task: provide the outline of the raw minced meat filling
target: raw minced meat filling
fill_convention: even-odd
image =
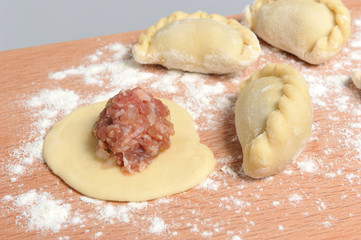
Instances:
[[[115,96],[108,101],[93,128],[92,133],[98,140],[96,153],[99,158],[106,159],[114,157],[115,163],[121,166],[123,171],[130,173],[139,172],[145,169],[152,159],[159,155],[160,152],[170,147],[170,136],[174,134],[173,124],[167,118],[170,113],[168,107],[159,100],[154,98],[151,94],[140,88],[135,88],[131,90],[121,91]]]

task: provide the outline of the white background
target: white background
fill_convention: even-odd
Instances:
[[[208,13],[216,13],[227,16],[241,13],[244,7],[254,1],[252,0],[224,0],[220,1],[208,0],[180,0],[176,1],[170,0],[130,0],[126,1],[106,0],[56,0],[0,0],[0,51],[27,47],[104,35],[112,34],[136,30],[144,29],[154,24],[162,17],[170,15],[174,11],[181,10],[190,13],[200,10],[206,11]]]

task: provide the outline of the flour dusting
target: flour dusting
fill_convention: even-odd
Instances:
[[[275,215],[270,221],[270,228],[287,233],[292,227],[287,221],[279,222],[282,218],[296,218],[300,221],[313,218],[312,209],[320,218],[315,219],[319,231],[330,229],[347,216],[351,218],[358,214],[354,209],[344,209],[346,215],[329,213],[337,202],[323,194],[323,188],[314,183],[329,181],[337,190],[334,197],[346,202],[360,202],[361,169],[361,115],[360,92],[351,77],[353,70],[361,69],[361,19],[354,19],[351,38],[340,54],[330,61],[319,66],[310,66],[266,44],[262,45],[262,55],[257,65],[233,75],[219,77],[164,69],[158,66],[143,66],[132,60],[131,46],[115,42],[98,48],[78,65],[59,69],[48,74],[49,88],[25,95],[18,101],[14,103],[23,109],[18,116],[31,119],[31,123],[14,133],[22,136],[19,142],[9,147],[2,169],[4,173],[4,184],[8,184],[12,192],[4,192],[1,198],[1,215],[8,217],[15,216],[15,224],[26,231],[46,235],[55,234],[60,239],[71,239],[61,234],[63,230],[73,228],[87,238],[106,239],[107,226],[139,233],[141,237],[181,238],[183,232],[190,234],[190,238],[209,238],[228,235],[228,239],[234,240],[248,238],[252,232],[264,227],[255,218],[271,207]],[[54,124],[77,107],[106,100],[122,90],[140,86],[148,89],[156,96],[170,99],[184,107],[193,117],[202,141],[208,142],[213,150],[221,143],[208,141],[206,131],[224,133],[224,145],[219,146],[220,151],[216,153],[217,163],[215,171],[204,181],[192,190],[199,198],[190,198],[187,192],[149,202],[121,203],[93,199],[72,191],[47,168],[42,155],[43,139]],[[234,105],[237,98],[237,86],[253,72],[270,61],[284,62],[294,66],[302,73],[308,83],[314,112],[314,120],[311,139],[304,152],[284,171],[269,178],[255,181],[246,177],[240,167],[242,162],[241,149],[234,129]],[[38,175],[48,175],[49,181],[38,187],[24,185],[25,180]],[[81,86],[82,91],[58,87],[63,84]],[[302,208],[304,212],[297,213],[292,211]],[[312,191],[306,190],[312,184]],[[233,224],[237,219],[237,229]]]
[[[58,232],[62,227],[69,219],[69,213],[71,209],[71,204],[66,204],[61,200],[54,200],[51,195],[45,192],[43,193],[38,193],[34,190],[30,190],[29,192],[17,196],[15,202],[15,206],[19,207],[23,209],[23,214],[17,217],[19,219],[26,218],[28,221],[28,226],[31,231],[32,229],[39,230],[50,230],[54,232]]]
[[[158,217],[155,217],[150,219],[151,224],[148,230],[151,233],[159,235],[160,234],[164,231],[165,231],[167,227],[163,220],[164,219],[162,219]]]

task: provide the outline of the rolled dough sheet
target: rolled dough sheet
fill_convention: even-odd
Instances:
[[[54,126],[45,138],[43,149],[44,159],[53,172],[66,182],[70,186],[84,195],[98,199],[120,201],[143,201],[167,196],[187,190],[202,182],[213,171],[216,161],[210,149],[201,143],[194,126],[192,118],[185,109],[168,100],[161,99],[163,103],[167,105],[170,111],[171,120],[174,125],[175,135],[171,137],[171,147],[160,154],[143,172],[130,175],[123,174],[119,166],[104,167],[104,160],[98,159],[95,154],[96,140],[91,134],[91,130],[106,102],[98,103],[79,108],[65,117]]]

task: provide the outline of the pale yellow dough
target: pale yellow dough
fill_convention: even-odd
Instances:
[[[253,178],[260,178],[272,175],[282,170],[297,157],[307,143],[311,133],[312,121],[312,106],[306,82],[300,73],[292,67],[285,64],[268,64],[262,69],[256,72],[246,81],[241,83],[240,88],[241,91],[237,100],[235,110],[235,117],[236,129],[238,137],[242,146],[243,156],[243,169],[245,174]]]
[[[200,11],[192,14],[188,14],[183,12],[176,12],[166,18],[162,18],[157,24],[150,27],[145,34],[140,35],[139,41],[133,48],[134,59],[138,62],[144,64],[159,64],[169,69],[179,69],[185,71],[205,73],[222,74],[233,73],[251,64],[256,61],[260,54],[260,48],[258,40],[254,33],[235,20],[226,18],[220,15],[214,14],[209,15]]]
[[[175,129],[175,135],[171,137],[171,147],[160,154],[143,172],[132,175],[124,175],[119,166],[104,167],[104,161],[95,156],[96,140],[91,134],[92,128],[105,104],[105,102],[94,104],[77,109],[55,125],[45,139],[43,152],[45,160],[51,170],[73,188],[83,194],[98,199],[121,201],[141,201],[153,199],[170,195],[184,191],[202,182],[213,169],[216,161],[210,149],[201,143],[193,124],[193,119],[185,110],[178,105],[168,100],[161,100],[170,108],[171,119]]]
[[[352,72],[352,74],[351,79],[354,85],[359,89],[361,89],[361,70],[356,70]]]
[[[247,6],[244,11],[242,23],[249,27],[261,38],[272,45],[295,55],[306,62],[313,64],[319,64],[328,60],[337,54],[349,38],[350,34],[350,15],[347,9],[343,4],[341,0],[256,0],[252,6]]]

